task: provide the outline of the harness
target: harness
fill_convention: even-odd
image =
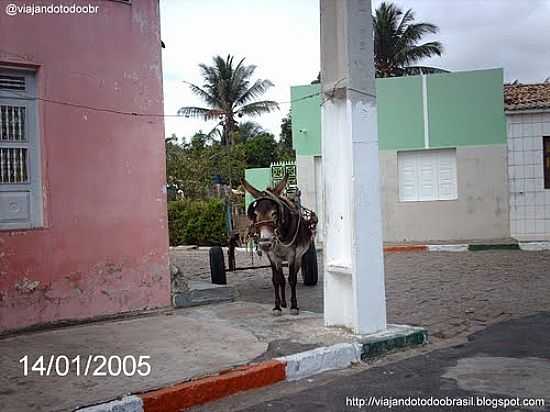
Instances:
[[[247,214],[252,223],[249,229],[249,234],[252,234],[256,239],[256,229],[262,226],[269,225],[273,227],[274,237],[274,248],[278,245],[285,247],[290,247],[295,243],[302,224],[303,219],[313,236],[318,220],[314,212],[301,206],[291,205],[289,200],[279,197],[268,189],[262,192],[262,196],[254,200],[249,206],[247,210]],[[254,212],[257,203],[262,200],[270,200],[276,204],[279,212],[277,216],[280,216],[280,221],[272,219],[261,220],[256,222]],[[289,242],[283,242],[280,237],[279,226],[286,224],[286,216],[285,211],[287,211],[292,215],[298,216],[298,220],[294,234]]]

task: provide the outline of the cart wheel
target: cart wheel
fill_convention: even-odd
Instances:
[[[315,246],[313,241],[312,241],[308,250],[304,255],[302,259],[302,268],[301,268],[304,285],[309,286],[315,286],[318,282],[318,267],[317,256]]]
[[[210,247],[209,254],[210,264],[211,280],[213,284],[219,284],[226,285],[226,274],[224,258],[224,254],[222,248],[218,246]]]

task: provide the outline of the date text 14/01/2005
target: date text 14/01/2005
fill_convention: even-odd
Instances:
[[[40,355],[34,360],[30,359],[28,355],[24,355],[18,362],[22,365],[24,377],[32,374],[36,374],[40,376],[66,376],[70,375],[83,376],[132,376],[136,375],[143,376],[148,376],[151,372],[150,356],[146,355],[127,355],[123,356],[115,355],[108,356],[104,355],[86,355],[88,356],[77,355],[71,358],[65,355],[52,355],[48,356]]]

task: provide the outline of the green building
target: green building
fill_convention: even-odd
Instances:
[[[384,216],[384,238],[386,242],[423,241],[439,241],[506,238],[510,236],[506,166],[507,145],[503,95],[503,74],[501,69],[474,71],[380,79],[376,81],[378,129]],[[293,144],[296,151],[297,182],[302,194],[302,204],[322,214],[322,158],[321,135],[322,121],[320,84],[291,87]],[[260,179],[269,179],[269,169],[265,172],[248,170],[246,176],[260,187],[265,186]]]

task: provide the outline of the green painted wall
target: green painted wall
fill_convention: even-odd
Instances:
[[[443,74],[438,74],[427,76],[430,147],[445,147],[452,146],[502,144],[506,144],[506,134],[503,93],[503,74],[501,69],[495,69]]]
[[[503,76],[502,69],[493,69],[454,73],[429,75],[426,78],[430,148],[476,145],[506,144],[505,114],[503,104]],[[376,79],[379,143],[381,150],[400,150],[424,148],[424,125],[421,75],[397,78]],[[293,142],[297,155],[321,155],[321,124],[320,95],[292,103],[292,120]],[[320,91],[320,84],[291,87],[291,97],[293,101]]]
[[[380,150],[403,149],[410,149],[424,147],[424,136],[422,94],[422,82],[420,76],[386,79],[376,79],[376,86],[379,141]]]
[[[259,190],[265,190],[271,183],[271,168],[255,168],[251,169],[245,169],[245,179],[253,186]],[[249,204],[254,200],[252,196],[248,193],[246,193],[245,198],[245,207],[248,208]]]
[[[319,84],[308,85],[291,87],[291,99],[293,102],[291,107],[292,117],[292,125],[293,145],[297,155],[303,155],[312,156],[321,154],[321,118],[320,105],[321,99],[319,94],[320,88]],[[311,95],[315,96],[307,97]]]

